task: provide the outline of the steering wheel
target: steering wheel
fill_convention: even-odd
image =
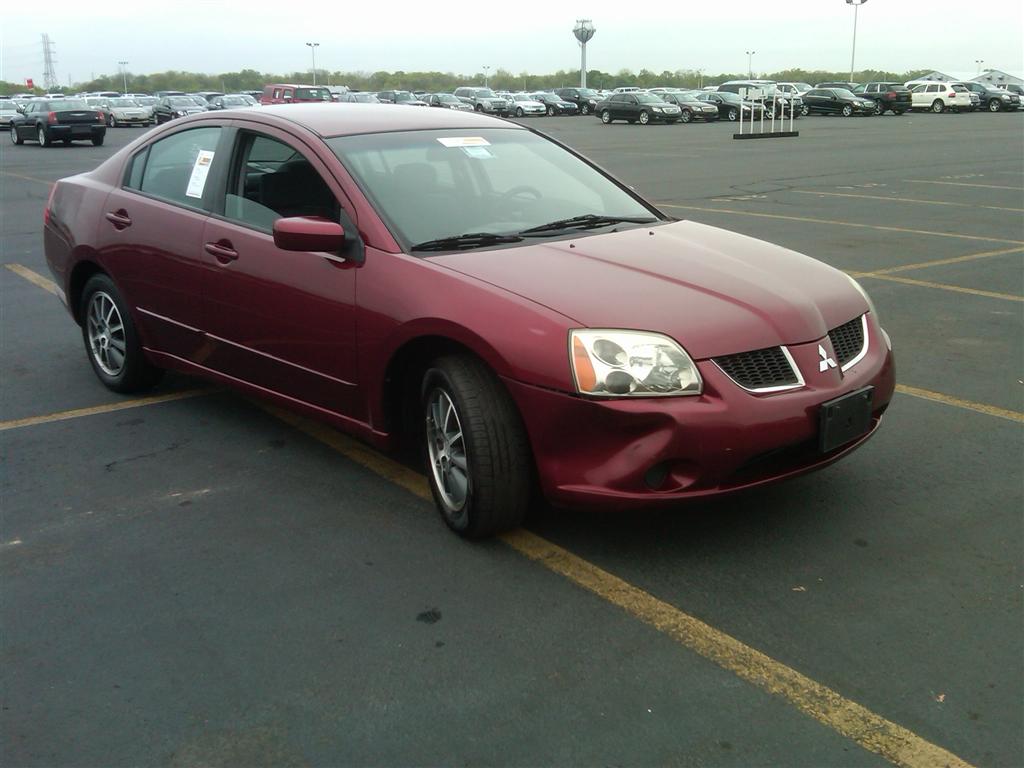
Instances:
[[[526,185],[522,185],[511,188],[500,196],[503,200],[517,196],[524,195],[531,195],[536,201],[543,197],[542,193],[534,187]]]

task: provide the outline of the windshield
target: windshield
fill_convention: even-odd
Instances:
[[[416,99],[413,94],[407,91],[396,91],[394,96],[395,102],[404,101],[411,101]]]
[[[654,104],[661,103],[665,101],[655,94],[645,93],[638,93],[636,96],[640,104]]]
[[[353,99],[355,102],[372,103],[377,103],[379,100],[375,95],[366,93],[353,94]]]
[[[6,102],[0,102],[0,111],[7,112],[16,112],[16,105],[12,103]]]
[[[249,102],[241,96],[226,96],[221,98],[221,103],[225,106],[248,106]]]
[[[138,104],[142,106],[149,106],[155,104],[159,101],[156,97],[140,97],[135,99]]]
[[[850,91],[850,90],[842,88],[833,88],[833,93],[841,98],[855,98],[855,94]]]
[[[115,107],[134,107],[139,106],[135,100],[127,98],[119,98],[110,100],[109,105]]]
[[[407,246],[466,233],[515,233],[559,219],[587,215],[653,218],[652,213],[623,189],[577,157],[547,139],[521,129],[487,128],[472,130],[436,130],[353,135],[327,139],[327,143],[379,209],[394,235]]]
[[[189,107],[196,106],[195,102],[188,97],[182,96],[177,97],[172,97],[168,98],[168,104],[172,106],[181,107]]]
[[[590,98],[599,98],[600,94],[594,89],[588,89],[582,88],[578,91],[580,96]]]
[[[476,98],[495,98],[494,92],[490,89],[484,88],[476,89],[475,94]]]
[[[442,94],[437,96],[439,101],[445,103],[462,103],[458,98],[452,95],[448,94]]]
[[[522,102],[535,101],[532,97],[528,95],[517,94],[511,97],[517,102]]]
[[[300,87],[295,90],[295,99],[316,99],[326,101],[331,101],[331,94],[326,88],[314,87]]]

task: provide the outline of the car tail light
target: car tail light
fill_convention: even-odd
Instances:
[[[98,110],[97,115],[97,121],[100,122],[105,122],[105,116],[103,112]]]
[[[886,93],[886,98],[891,99],[896,99],[897,97],[897,93],[893,91],[891,91]]]
[[[51,187],[46,206],[44,210],[44,226],[50,224],[51,212],[51,208],[57,186],[55,182]]]
[[[55,111],[51,111],[48,113],[47,120],[48,124],[53,124],[57,123],[57,116]]]

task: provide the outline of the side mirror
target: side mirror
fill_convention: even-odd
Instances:
[[[273,236],[276,247],[289,251],[338,252],[345,247],[345,231],[339,223],[321,217],[309,216],[307,217],[291,217],[277,219],[273,225]]]

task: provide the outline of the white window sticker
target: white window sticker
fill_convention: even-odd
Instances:
[[[455,147],[472,147],[489,146],[489,142],[482,137],[471,137],[441,137],[436,139],[444,146],[452,148]]]
[[[186,196],[194,198],[202,198],[207,178],[215,153],[214,151],[200,150],[195,161],[186,191]]]

